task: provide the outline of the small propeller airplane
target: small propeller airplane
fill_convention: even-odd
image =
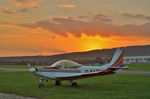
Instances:
[[[65,80],[69,80],[71,82],[71,86],[74,87],[79,85],[75,82],[73,82],[74,80],[84,78],[96,76],[100,76],[112,74],[116,73],[116,71],[124,69],[128,69],[128,66],[124,67],[123,66],[123,49],[120,49],[118,48],[115,53],[110,63],[100,66],[84,66],[75,62],[68,60],[62,60],[58,61],[50,66],[40,67],[33,68],[29,63],[27,64],[29,67],[29,71],[34,73],[39,79],[39,87],[44,87],[44,86],[42,82],[44,81],[42,80],[46,80],[48,83],[48,79],[55,80],[56,80],[55,84],[56,86],[60,86],[61,85],[61,81]]]

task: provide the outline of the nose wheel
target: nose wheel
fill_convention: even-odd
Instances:
[[[44,84],[40,83],[42,84],[39,84],[39,87],[44,87]]]
[[[39,87],[44,87],[44,84],[42,83],[43,81],[41,78],[39,82]]]

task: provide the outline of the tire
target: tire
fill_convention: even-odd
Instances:
[[[78,85],[76,82],[72,83],[71,87],[72,86],[73,87],[77,87]]]
[[[39,87],[44,87],[44,85],[43,84],[39,84]]]
[[[61,82],[60,81],[56,81],[55,84],[56,86],[60,86],[61,84]]]

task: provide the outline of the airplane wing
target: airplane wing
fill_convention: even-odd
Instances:
[[[58,77],[57,79],[64,80],[71,80],[80,79],[88,77],[97,76],[101,76],[110,74],[114,74],[116,72],[110,71],[111,72],[106,71],[103,71],[99,72],[94,72],[86,73],[82,73],[75,75],[62,77]]]
[[[103,75],[114,74],[116,72],[109,71],[111,72],[105,71],[101,71],[103,72],[94,72],[88,73],[84,73],[80,76],[90,76],[88,77],[93,76],[99,76]]]

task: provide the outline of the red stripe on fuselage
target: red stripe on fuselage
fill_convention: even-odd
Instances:
[[[37,69],[37,71],[47,71],[60,72],[82,72],[79,70],[69,70],[57,69]]]
[[[95,75],[103,75],[114,74],[116,72],[104,71],[103,72],[99,72],[89,73],[85,73],[81,75],[84,76],[89,76],[92,75],[90,76]]]
[[[115,67],[119,66],[123,64],[123,52],[122,52],[118,59],[116,61],[111,67]]]

